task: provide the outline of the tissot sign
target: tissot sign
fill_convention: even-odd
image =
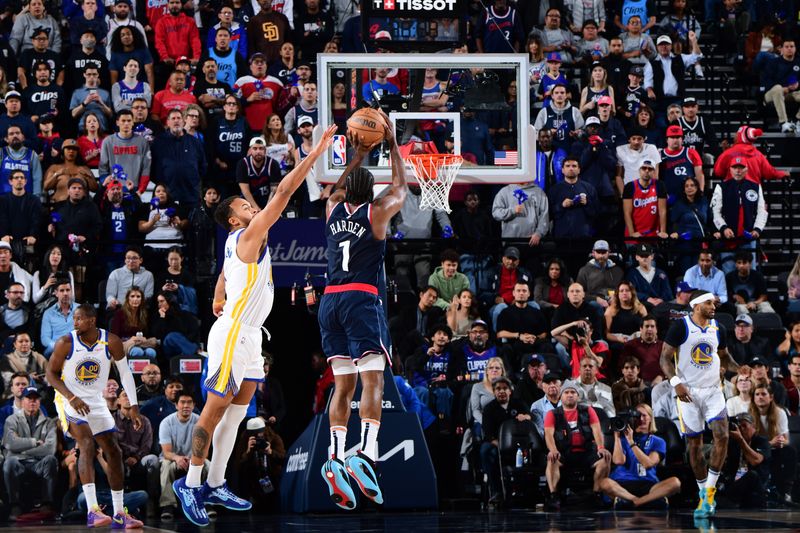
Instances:
[[[377,11],[382,10],[391,12],[396,15],[396,11],[418,12],[422,11],[429,12],[433,11],[440,15],[445,15],[447,11],[453,11],[456,7],[457,0],[372,0],[372,8]]]

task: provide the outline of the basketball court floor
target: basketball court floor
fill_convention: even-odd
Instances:
[[[529,511],[504,510],[495,512],[481,512],[459,511],[416,513],[359,513],[315,515],[250,515],[222,514],[206,528],[200,529],[183,520],[145,527],[144,532],[208,532],[231,533],[270,532],[311,532],[329,533],[333,531],[368,532],[414,531],[414,533],[429,532],[457,532],[490,531],[494,532],[561,531],[579,532],[600,531],[646,531],[659,532],[700,531],[704,533],[715,531],[761,531],[782,532],[797,531],[800,527],[800,511],[722,511],[712,520],[694,521],[691,511],[655,512],[605,512],[583,513],[578,511],[555,513],[540,513]],[[50,524],[27,525],[23,527],[7,525],[0,529],[13,529],[17,531],[70,533],[88,531],[83,524]]]

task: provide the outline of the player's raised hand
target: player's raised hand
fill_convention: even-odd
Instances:
[[[326,129],[317,145],[312,149],[309,155],[313,155],[318,157],[320,155],[331,146],[333,138],[338,128],[339,127],[335,125],[331,125]]]
[[[385,129],[384,137],[385,141],[389,147],[389,148],[393,148],[396,144],[396,140],[394,132],[393,124],[389,116],[380,108],[376,109],[384,119],[384,131]]]

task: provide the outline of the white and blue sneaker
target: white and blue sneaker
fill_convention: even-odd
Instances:
[[[173,482],[172,487],[176,496],[187,519],[194,524],[201,527],[209,525],[209,518],[204,506],[204,486],[191,488],[186,485],[186,478],[184,477]]]
[[[204,505],[210,505],[221,506],[227,509],[237,511],[246,511],[252,508],[252,502],[236,496],[228,487],[226,482],[220,486],[212,488],[206,482],[203,486],[204,494]]]
[[[373,461],[363,453],[359,451],[356,455],[352,455],[345,460],[345,466],[348,473],[356,482],[362,493],[369,499],[378,504],[383,504],[382,492],[378,484],[378,477],[375,465]]]

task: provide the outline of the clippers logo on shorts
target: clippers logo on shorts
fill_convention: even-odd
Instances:
[[[692,347],[691,352],[691,361],[693,365],[699,368],[705,368],[712,364],[713,360],[714,348],[706,342],[700,342]]]
[[[99,376],[101,366],[99,361],[92,359],[87,359],[75,367],[75,376],[77,383],[87,386],[91,385],[97,381]]]
[[[333,138],[332,148],[333,152],[333,165],[338,166],[342,166],[346,165],[346,152],[345,135],[335,135]]]

